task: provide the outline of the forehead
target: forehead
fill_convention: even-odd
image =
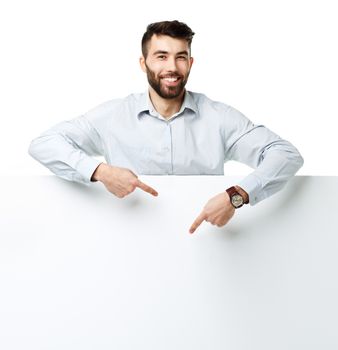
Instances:
[[[184,39],[173,38],[169,36],[165,35],[158,35],[154,34],[149,42],[148,51],[150,54],[155,52],[156,51],[160,50],[162,51],[166,51],[170,53],[180,52],[185,50],[189,51],[189,47],[188,42]]]

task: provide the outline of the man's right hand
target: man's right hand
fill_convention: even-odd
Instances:
[[[102,182],[109,191],[118,197],[122,198],[134,191],[136,187],[137,187],[157,197],[158,192],[138,179],[137,175],[130,170],[126,168],[116,167],[103,163],[101,163],[96,169],[92,177],[91,181],[98,181]]]

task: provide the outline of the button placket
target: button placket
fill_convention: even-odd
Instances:
[[[162,150],[164,153],[165,162],[166,166],[166,171],[168,175],[172,173],[172,154],[171,149],[172,139],[171,130],[171,126],[169,121],[167,121],[166,124],[165,140]]]

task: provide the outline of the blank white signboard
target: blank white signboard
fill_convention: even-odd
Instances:
[[[1,197],[0,204],[0,348],[6,350],[70,349],[167,350],[299,350],[338,349],[338,284],[337,279],[338,257],[338,177],[294,177],[283,190],[255,206],[246,206],[237,210],[232,220],[222,228],[203,222],[193,235],[189,234],[189,228],[208,200],[240,180],[236,177],[216,176],[140,176],[141,180],[153,187],[160,193],[155,197],[138,189],[121,200],[105,190],[103,185],[96,183],[89,187],[65,181],[52,176],[2,177],[0,184]]]

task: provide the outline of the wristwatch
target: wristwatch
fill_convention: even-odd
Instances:
[[[233,186],[229,188],[225,191],[229,194],[231,204],[232,204],[235,209],[239,208],[243,206],[243,204],[247,204],[249,202],[244,202],[244,198],[242,196],[237,190],[234,186]]]

